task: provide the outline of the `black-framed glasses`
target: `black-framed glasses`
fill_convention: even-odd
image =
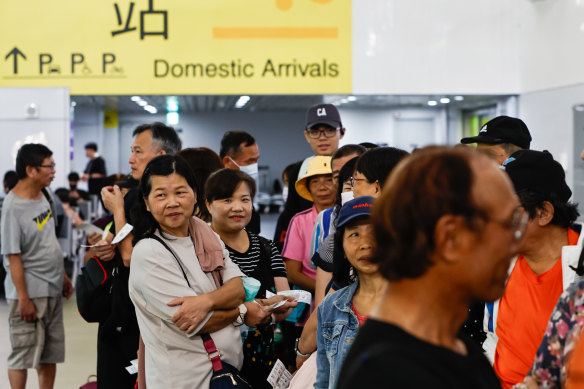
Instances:
[[[46,168],[55,169],[56,165],[55,163],[51,163],[53,164],[43,165],[37,165],[37,167],[41,167]]]
[[[322,133],[325,137],[328,138],[334,137],[336,134],[340,129],[341,128],[337,128],[329,127],[328,126],[323,128],[310,128],[306,129],[306,131],[309,137],[313,139],[319,139]]]
[[[369,182],[369,180],[365,178],[360,178],[350,177],[350,181],[351,187],[354,187],[356,182],[362,181],[366,181]]]

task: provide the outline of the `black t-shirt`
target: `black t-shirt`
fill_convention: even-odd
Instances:
[[[442,347],[435,346],[419,339],[391,324],[369,319],[360,330],[344,362],[338,381],[338,389],[371,388],[412,388],[477,389],[500,388],[500,384],[489,362],[475,343],[463,337],[469,355],[464,356]]]
[[[99,173],[104,175],[105,176],[106,175],[106,171],[105,162],[103,158],[99,156],[97,157],[89,160],[86,166],[84,173],[91,175],[91,174],[95,173]]]

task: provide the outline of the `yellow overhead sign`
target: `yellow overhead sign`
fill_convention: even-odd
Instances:
[[[351,1],[345,0],[83,0],[24,1],[1,1],[0,9],[0,86],[10,87],[67,86],[73,94],[109,95],[126,94],[294,94],[351,93]]]

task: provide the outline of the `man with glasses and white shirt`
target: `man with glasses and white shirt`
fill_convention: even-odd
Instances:
[[[8,318],[11,346],[7,364],[10,384],[13,389],[25,388],[27,379],[27,369],[33,368],[37,370],[40,389],[53,388],[56,372],[56,363],[63,363],[65,354],[62,303],[61,297],[70,298],[73,289],[71,282],[64,271],[63,262],[63,253],[55,233],[56,222],[55,205],[52,197],[47,190],[55,175],[55,166],[51,150],[40,144],[24,144],[18,152],[16,160],[16,171],[20,181],[7,196],[3,204],[1,226],[2,253],[4,257],[4,266],[7,272],[5,283],[6,296],[10,311]]]
[[[522,209],[528,217],[525,232],[519,248],[519,256],[512,262],[504,294],[500,300],[486,304],[484,325],[487,336],[483,346],[504,388],[508,388],[522,381],[531,368],[551,314],[560,296],[577,277],[577,271],[583,275],[583,264],[578,264],[582,245],[581,225],[574,223],[578,216],[577,205],[568,201],[572,194],[565,181],[565,174],[561,165],[547,151],[519,150],[503,165],[510,177],[520,201]]]

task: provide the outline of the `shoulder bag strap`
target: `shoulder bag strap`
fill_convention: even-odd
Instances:
[[[153,234],[149,237],[159,242],[160,243],[173,255],[177,262],[186,281],[188,286],[191,287],[183,267],[174,251],[164,242],[161,238],[154,234]]]
[[[213,340],[209,334],[200,334],[208,357],[212,364],[214,373],[223,369],[222,363],[220,357],[221,356],[220,352],[217,348]],[[160,243],[173,255],[177,262],[189,287],[191,287],[183,267],[175,252],[168,246],[164,240],[154,234],[149,237]]]

